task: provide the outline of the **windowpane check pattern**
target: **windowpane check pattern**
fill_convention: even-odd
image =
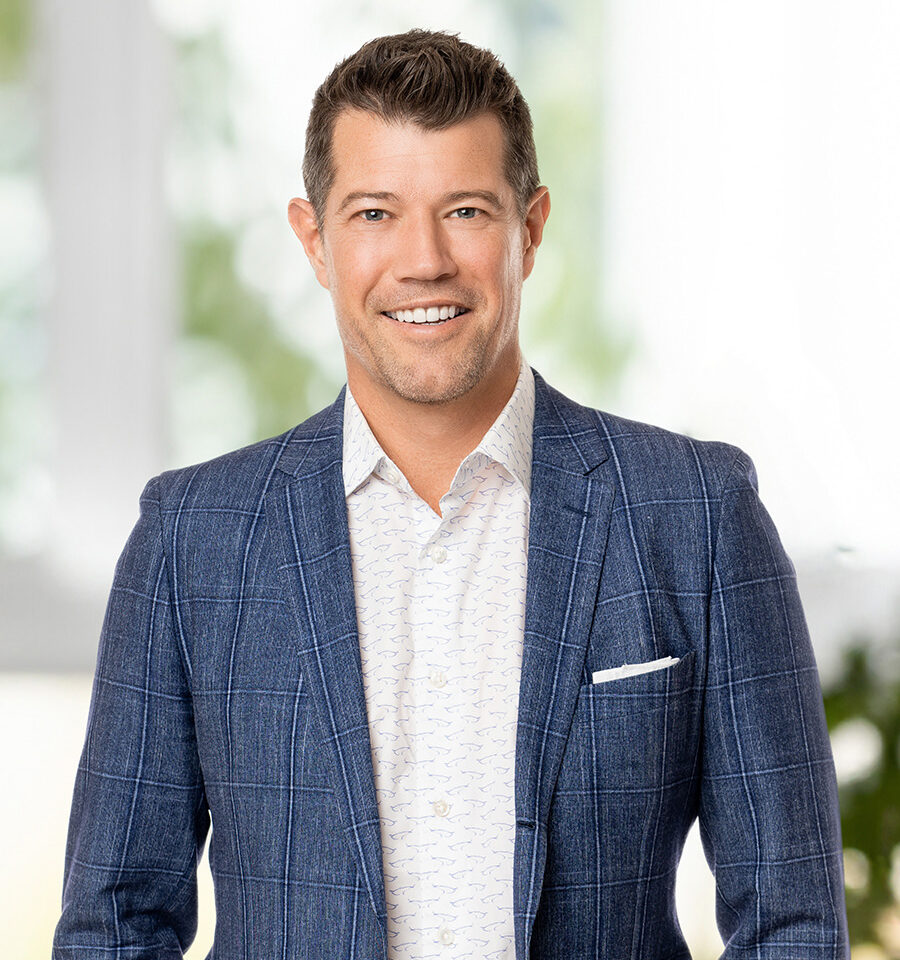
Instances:
[[[790,560],[759,497],[753,463],[733,445],[700,441],[578,405],[535,376],[525,609],[515,735],[512,904],[515,960],[689,958],[674,912],[675,872],[685,835],[696,818],[715,877],[725,960],[834,960],[848,957],[835,778],[816,668]],[[382,836],[362,664],[342,463],[344,392],[333,405],[278,437],[153,478],[142,493],[139,518],[120,557],[104,619],[86,741],[75,786],[60,920],[53,943],[56,960],[93,957],[178,958],[196,929],[196,858],[212,824],[210,859],[217,905],[216,960],[370,960],[389,956]],[[593,672],[670,657],[679,662],[664,668],[594,685]],[[435,823],[448,824],[458,808],[451,796],[434,798]],[[437,937],[451,955],[460,945],[449,925]]]

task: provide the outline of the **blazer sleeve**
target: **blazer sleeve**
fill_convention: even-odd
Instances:
[[[830,960],[849,957],[842,873],[842,852],[836,780],[818,675],[793,569],[770,517],[760,501],[754,464],[739,450],[723,487],[710,590],[708,668],[704,705],[701,790],[699,810],[700,834],[717,884],[716,916],[725,947],[722,960],[741,957]]]
[[[54,935],[53,956],[57,960],[82,960],[90,956],[127,956],[129,960],[181,958],[197,931],[196,866],[210,825],[195,737],[189,682],[189,664],[174,625],[172,596],[163,546],[157,476],[148,482],[141,496],[139,518],[118,561],[102,627],[85,743],[76,776],[65,861],[62,913]]]

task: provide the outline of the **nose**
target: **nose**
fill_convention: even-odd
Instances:
[[[422,215],[417,217],[407,217],[401,222],[394,254],[393,270],[395,279],[399,281],[432,281],[449,278],[456,274],[457,268],[451,251],[449,238],[440,221],[431,216]]]

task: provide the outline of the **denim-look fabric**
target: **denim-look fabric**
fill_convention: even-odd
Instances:
[[[537,378],[525,632],[516,742],[514,900],[517,960],[672,960],[690,957],[673,911],[675,872],[686,833],[696,815],[717,883],[717,914],[729,958],[845,958],[848,952],[835,779],[816,668],[790,562],[758,497],[753,463],[733,445],[695,440],[579,406]],[[179,958],[196,931],[196,864],[212,818],[210,859],[216,887],[216,960],[372,960],[385,957],[382,853],[359,649],[341,468],[343,392],[332,406],[279,437],[149,480],[141,499],[141,513],[117,566],[103,627],[87,735],[74,795],[55,958]],[[681,658],[670,668],[594,685],[592,671],[668,656]]]

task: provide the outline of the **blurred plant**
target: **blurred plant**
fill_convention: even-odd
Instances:
[[[881,748],[859,776],[841,777],[839,750],[835,750],[838,768],[848,916],[852,945],[879,944],[888,958],[900,958],[897,894],[900,872],[900,676],[867,644],[855,642],[845,650],[839,679],[823,692],[829,731],[839,736],[845,725],[862,723],[874,729],[880,738]]]
[[[554,372],[571,392],[585,402],[602,404],[613,394],[636,347],[633,336],[614,326],[602,307],[603,142],[602,59],[597,52],[603,32],[604,5],[591,0],[573,0],[565,4],[543,0],[503,0],[512,47],[519,50],[514,72],[531,109],[541,179],[550,189],[553,208],[537,262],[544,286],[539,293],[532,288],[523,298],[523,341],[552,358]]]
[[[48,433],[42,376],[46,357],[46,330],[40,318],[40,309],[49,292],[50,264],[48,234],[38,161],[40,138],[39,86],[32,54],[35,34],[35,14],[33,0],[0,0],[0,206],[3,210],[3,232],[0,238],[0,552],[30,550],[39,525],[32,521],[40,512],[28,509],[40,500],[43,449]]]
[[[254,213],[243,201],[240,177],[242,143],[233,118],[239,93],[225,42],[217,28],[208,33],[175,40],[177,114],[173,140],[177,173],[173,214],[177,226],[181,277],[179,347],[183,356],[203,356],[204,362],[219,368],[221,383],[231,382],[240,396],[232,400],[241,412],[241,425],[228,436],[227,447],[278,434],[314,412],[310,397],[333,396],[338,390],[312,355],[287,339],[274,317],[268,298],[248,285],[237,268],[237,251]],[[189,424],[188,436],[180,438],[188,457],[197,444],[196,433],[204,424],[189,412],[175,410],[174,427]],[[194,396],[182,383],[173,396],[173,403],[190,405]],[[178,375],[184,380],[196,379],[197,369],[189,363],[181,367]],[[229,415],[226,404],[220,415]]]
[[[32,0],[0,0],[0,82],[7,82],[20,76],[23,71],[29,50],[32,24]]]
[[[241,371],[252,403],[254,438],[263,438],[278,434],[315,411],[308,409],[309,384],[318,374],[313,362],[295,351],[283,340],[271,319],[264,299],[246,287],[239,278],[234,267],[236,236],[212,224],[194,223],[183,225],[181,235],[183,272],[181,309],[183,314],[181,336],[217,344]]]

